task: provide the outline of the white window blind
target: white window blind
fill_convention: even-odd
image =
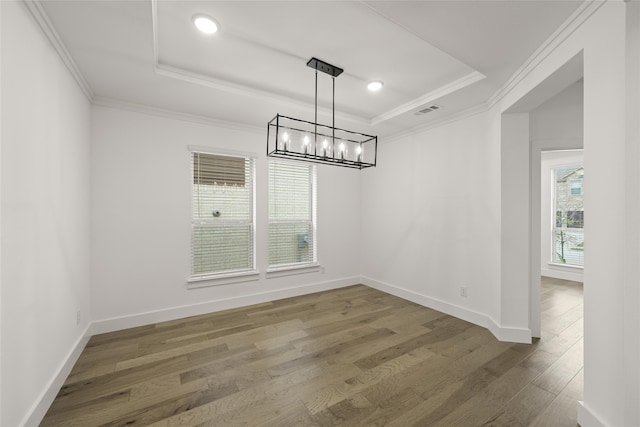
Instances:
[[[253,271],[255,264],[254,238],[255,234],[254,211],[254,160],[250,158],[192,152],[192,233],[191,272],[192,278]]]
[[[269,230],[268,234],[269,268],[274,269],[292,267],[300,267],[316,264],[316,166],[302,162],[290,162],[279,160],[269,160]]]

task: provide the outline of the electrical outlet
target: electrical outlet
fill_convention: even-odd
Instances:
[[[466,298],[467,296],[467,287],[463,286],[461,286],[460,289],[460,294],[461,296]]]
[[[79,325],[80,325],[81,321],[81,311],[79,310],[77,310],[76,315],[76,324]]]
[[[325,274],[325,267],[321,266],[320,268],[320,272],[321,274]]]

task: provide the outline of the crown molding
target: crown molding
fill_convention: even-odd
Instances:
[[[181,112],[174,110],[166,109],[128,102],[106,97],[97,96],[92,100],[92,105],[102,107],[123,110],[160,117],[177,120],[201,124],[234,130],[238,130],[261,134],[265,134],[265,128],[253,125],[210,118],[210,117]]]
[[[224,80],[188,71],[184,69],[162,64],[156,64],[155,69],[156,74],[169,78],[176,79],[195,84],[227,92],[255,98],[259,97],[273,102],[274,100],[286,103],[296,105],[310,112],[314,111],[314,105],[275,93],[247,86],[237,84]],[[336,112],[335,117],[341,120],[347,121],[363,125],[370,125],[370,121],[360,116],[342,112]],[[332,110],[328,108],[318,106],[318,111],[330,116],[332,115]]]
[[[581,4],[575,12],[529,57],[516,71],[507,82],[490,97],[487,102],[491,108],[494,106],[506,96],[565,41],[569,37],[589,19],[605,2],[597,0],[590,0]]]
[[[503,86],[494,93],[486,102],[457,113],[446,116],[439,120],[400,131],[384,139],[386,143],[452,123],[491,109],[505,97],[606,2],[590,0],[581,5],[522,65]],[[40,0],[21,0],[51,44],[89,101],[94,105],[127,110],[153,115],[238,130],[263,133],[262,127],[240,123],[221,120],[208,117],[159,108],[96,96],[84,77],[46,14]],[[165,65],[159,63],[158,53],[157,20],[157,0],[152,0],[153,47],[155,72],[166,77],[174,78],[222,90],[253,96],[267,97],[271,100],[275,99],[310,109],[310,104],[281,95],[262,90],[239,85]],[[340,119],[367,125],[376,125],[462,88],[486,77],[478,72],[473,72],[462,78],[371,119],[344,113],[336,114]],[[321,108],[323,112],[330,113],[329,109]]]
[[[158,0],[151,0],[154,67],[155,73],[162,76],[179,80],[235,94],[246,96],[263,98],[271,101],[276,100],[289,104],[293,104],[310,111],[314,111],[315,105],[274,92],[246,85],[238,84],[225,79],[216,78],[216,77],[193,72],[185,69],[161,63],[159,56],[159,35],[158,37],[159,26],[157,14]],[[335,116],[340,119],[363,125],[371,125],[371,121],[367,118],[353,114],[336,112]],[[333,114],[331,109],[319,106],[317,110],[328,115]]]
[[[370,124],[375,125],[403,114],[432,102],[438,99],[486,78],[485,75],[477,71],[474,71],[437,89],[408,102],[373,118]]]
[[[570,36],[586,22],[605,2],[597,0],[590,0],[582,4],[578,8],[518,69],[504,85],[499,89],[485,102],[455,114],[444,117],[439,120],[395,133],[386,138],[384,144],[394,141],[458,121],[489,110],[495,106],[532,72]]]
[[[39,0],[23,0],[23,3],[63,62],[89,101],[92,102],[95,95],[67,49],[47,15]]]
[[[159,40],[158,0],[151,0],[154,67],[156,74],[169,78],[176,79],[230,93],[253,97],[257,97],[271,101],[276,100],[288,104],[292,104],[310,111],[314,110],[314,105],[279,93],[247,85],[235,83],[228,80],[190,71],[186,69],[162,63],[159,57]],[[466,75],[417,98],[409,101],[372,118],[341,112],[334,113],[338,119],[368,126],[373,126],[398,116],[479,81],[487,77],[476,70]],[[330,108],[318,107],[318,110],[328,115],[333,114]]]
[[[445,116],[438,120],[420,125],[392,134],[380,141],[381,144],[385,144],[394,142],[404,138],[412,136],[462,120],[490,110],[491,106],[487,102],[471,107],[456,113]]]

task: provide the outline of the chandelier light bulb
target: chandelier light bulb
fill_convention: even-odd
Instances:
[[[322,150],[322,154],[325,158],[327,156],[328,146],[328,141],[325,139],[322,144],[323,148]]]
[[[309,138],[306,134],[303,139],[303,154],[306,155],[308,154]]]
[[[345,145],[344,143],[340,143],[339,147],[340,155],[340,159],[343,160],[345,159],[346,149]]]

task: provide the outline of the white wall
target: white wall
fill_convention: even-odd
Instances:
[[[541,230],[539,242],[534,239],[532,243],[532,250],[540,252],[540,258],[532,257],[532,264],[540,266],[540,275],[583,282],[583,269],[548,264],[550,259],[551,238],[550,229],[551,225],[549,213],[551,209],[549,202],[550,192],[550,185],[548,170],[550,166],[545,164],[542,152],[547,152],[547,160],[553,157],[552,150],[581,150],[583,146],[584,121],[583,116],[584,105],[583,94],[583,80],[581,79],[530,112],[531,161],[532,183],[532,226]],[[541,178],[536,182],[537,177]]]
[[[588,7],[599,9],[581,26],[554,48],[536,68],[501,101],[500,108],[505,110],[582,50],[584,57],[584,155],[585,171],[589,174],[584,183],[590,190],[585,199],[585,211],[589,212],[589,222],[587,231],[588,249],[584,274],[585,374],[584,403],[579,407],[578,420],[584,427],[595,425],[640,425],[640,421],[636,416],[625,413],[625,401],[620,395],[626,387],[626,374],[634,369],[624,362],[625,334],[630,333],[637,337],[637,329],[627,329],[623,316],[625,271],[624,266],[626,241],[631,236],[624,231],[624,220],[611,222],[611,212],[625,212],[625,193],[640,191],[636,182],[630,182],[625,175],[626,142],[625,137],[626,96],[625,79],[626,58],[625,45],[625,16],[627,5],[621,2],[593,2]]]
[[[265,174],[264,134],[199,124],[94,106],[91,131],[91,245],[92,317],[99,331],[346,284],[362,272],[367,283],[478,322],[485,320],[501,325],[507,295],[514,294],[501,275],[502,223],[501,213],[514,201],[502,198],[502,113],[576,54],[584,51],[584,145],[589,195],[584,202],[589,214],[589,249],[585,279],[585,397],[578,416],[583,427],[594,425],[639,425],[638,400],[639,271],[633,267],[640,256],[637,231],[626,233],[624,228],[637,219],[638,176],[632,169],[638,164],[637,105],[629,102],[625,84],[637,83],[638,76],[626,73],[628,57],[637,62],[637,51],[625,52],[625,42],[637,42],[638,12],[635,2],[593,2],[590,7],[600,7],[587,22],[556,43],[489,111],[439,128],[414,134],[380,146],[380,167],[360,172],[321,166],[319,180],[319,253],[327,272],[268,279],[264,278],[265,234],[258,235],[260,281],[187,291],[189,231],[188,144],[256,151],[260,156],[259,173]],[[20,4],[2,2],[2,118],[1,199],[2,367],[2,425],[19,425],[50,384],[80,338],[87,319],[75,324],[75,309],[88,312],[89,259],[87,143],[90,116],[85,99]],[[258,189],[258,218],[266,218],[265,179]],[[621,222],[609,221],[611,211],[623,212]],[[625,9],[635,8],[635,18],[625,23]],[[519,298],[512,310],[529,310]],[[459,296],[459,286],[467,286],[468,298]],[[524,330],[527,322],[505,325]],[[35,170],[30,174],[20,173],[27,167]]]
[[[1,40],[2,68],[2,124],[1,193],[2,332],[2,413],[1,426],[16,426],[37,423],[42,415],[36,405],[43,400],[45,410],[54,396],[46,392],[59,388],[66,362],[83,339],[89,316],[89,248],[89,169],[90,107],[87,99],[21,2],[2,2]],[[81,311],[81,321],[76,323],[76,311]]]
[[[529,214],[531,210],[529,193],[531,178],[529,157],[530,153],[529,136],[529,114],[524,113],[501,115],[500,149],[501,169],[501,213],[500,234],[501,238],[500,277],[501,285],[499,321],[501,325],[513,328],[526,329],[530,328],[529,279],[529,267],[531,248],[529,241],[530,230],[528,224]],[[530,329],[527,334],[532,335]]]
[[[626,51],[627,55],[626,82],[626,150],[625,154],[626,194],[625,227],[626,232],[625,253],[624,307],[624,346],[622,350],[624,357],[625,386],[624,391],[625,420],[632,424],[640,425],[640,368],[640,356],[640,262],[640,223],[637,216],[640,211],[640,150],[640,94],[640,2],[629,2],[627,6],[627,28]]]
[[[630,361],[637,363],[637,344],[626,346],[627,339],[637,342],[638,332],[637,318],[638,298],[624,302],[625,284],[628,291],[638,289],[638,273],[625,271],[625,260],[640,258],[634,235],[624,232],[625,220],[611,221],[611,212],[618,212],[630,222],[632,209],[626,205],[626,198],[640,191],[638,180],[625,175],[625,161],[628,145],[637,146],[637,141],[627,141],[625,131],[626,8],[635,6],[619,2],[592,2],[586,8],[592,13],[584,24],[549,44],[550,48],[488,112],[384,145],[380,155],[380,167],[363,175],[363,274],[374,284],[426,303],[451,309],[455,306],[478,312],[499,322],[515,287],[523,294],[530,292],[529,281],[514,283],[501,276],[501,235],[515,230],[501,228],[501,213],[518,212],[517,202],[500,196],[500,186],[509,180],[499,168],[504,145],[500,133],[503,113],[569,60],[584,52],[584,156],[589,192],[585,199],[585,210],[589,212],[587,267],[584,274],[585,292],[585,378],[584,403],[579,408],[579,420],[584,427],[595,425],[640,425],[637,413],[627,402],[640,400],[637,392],[638,370]],[[529,312],[529,299],[514,298],[515,306],[509,306],[510,312]],[[530,328],[527,316],[515,316],[517,323],[498,326],[523,329]],[[467,280],[471,282],[468,299],[458,297],[458,287]],[[520,168],[510,168],[511,172],[529,169],[530,157],[524,156]],[[522,226],[530,226],[530,216],[525,214]],[[629,372],[635,375],[630,381],[625,377]],[[525,250],[532,243],[524,240]],[[468,193],[462,182],[471,186]],[[631,395],[620,396],[624,391],[630,391]]]
[[[617,396],[616,390],[624,390],[627,375],[624,360],[625,329],[623,316],[624,298],[624,267],[626,234],[624,221],[610,221],[611,212],[624,212],[626,191],[640,191],[638,187],[633,188],[625,178],[625,102],[626,98],[625,77],[625,28],[624,3],[606,4],[595,18],[594,27],[600,27],[598,34],[589,34],[589,43],[585,51],[584,163],[586,172],[585,183],[588,192],[585,196],[584,206],[590,217],[586,232],[588,250],[585,254],[584,288],[585,370],[584,404],[586,409],[610,426],[640,425],[640,419],[629,419],[625,413],[625,401]],[[603,112],[602,105],[608,105]]]
[[[583,88],[584,84],[582,78],[530,112],[530,139],[546,150],[556,148],[554,146],[558,141],[573,140],[580,140],[580,146],[584,133],[583,122],[583,111],[584,107],[583,102]],[[563,148],[564,146],[556,147]]]
[[[1,156],[2,148],[2,82],[2,56],[0,53],[0,240],[2,235],[2,218],[1,197],[2,183],[1,172],[2,154]],[[2,334],[2,280],[2,246],[0,243],[0,384],[2,384],[2,369],[3,363],[2,341],[3,343]],[[3,416],[2,404],[3,404],[2,388],[0,385],[0,422]],[[2,21],[2,4],[0,1],[0,24]],[[0,52],[1,54],[2,38],[2,32],[0,28]]]
[[[487,315],[497,320],[499,295],[498,290],[499,279],[500,159],[494,155],[496,151],[495,124],[486,112],[448,125],[382,144],[379,148],[379,166],[363,172],[362,197],[363,230],[362,237],[362,272],[367,284],[462,317],[477,323],[485,323]],[[460,296],[460,287],[467,287],[467,298]]]
[[[541,275],[551,277],[582,282],[583,280],[583,269],[578,267],[572,267],[559,265],[551,262],[552,258],[552,230],[554,217],[552,198],[552,190],[553,182],[552,177],[553,169],[562,167],[568,165],[583,164],[584,160],[582,150],[569,150],[565,151],[548,151],[542,152],[541,159],[541,173],[540,180],[541,196],[540,200],[541,212],[541,225],[540,230],[541,250],[540,254],[541,264]],[[588,212],[584,215],[588,216]]]
[[[360,234],[359,171],[329,166],[318,166],[318,258],[325,271],[282,277],[265,277],[267,262],[267,170],[265,130],[240,130],[94,105],[92,117],[92,314],[97,332],[185,316],[340,286],[358,283],[359,272],[358,253]],[[186,289],[190,270],[190,223],[191,205],[189,145],[254,153],[257,157],[257,262],[261,280],[195,289]]]

